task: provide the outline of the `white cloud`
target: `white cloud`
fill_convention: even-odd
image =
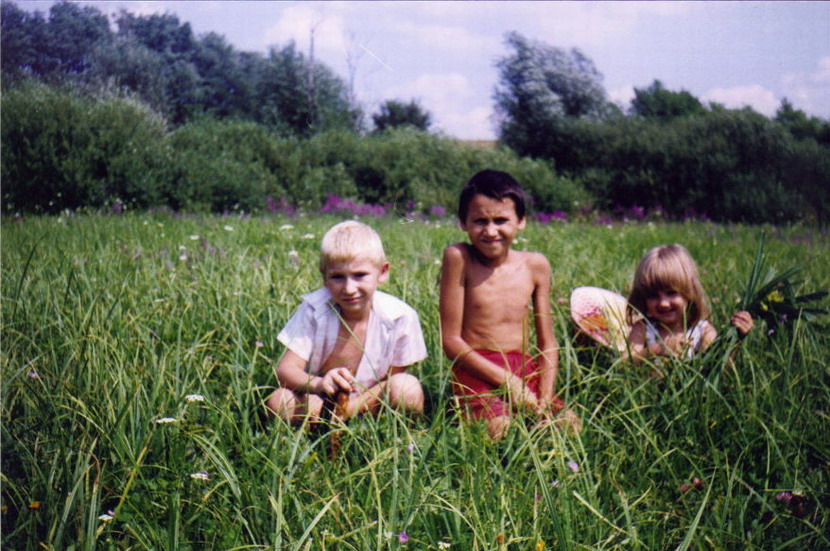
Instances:
[[[728,108],[733,108],[737,109],[749,106],[760,113],[767,116],[773,116],[780,104],[780,99],[771,91],[758,84],[745,85],[727,88],[714,88],[705,93],[702,98],[706,102],[716,102],[722,104]]]
[[[830,118],[830,56],[819,59],[815,70],[810,73],[787,73],[782,80],[782,88],[783,94],[793,105],[796,109],[800,109],[809,115],[825,118]]]
[[[577,47],[583,50],[592,47],[613,44],[621,40],[631,41],[633,35],[646,19],[657,18],[675,18],[684,16],[698,7],[684,2],[667,2],[649,1],[640,2],[497,2],[504,19],[520,22],[520,27],[528,27],[527,22],[532,22],[536,31],[523,33],[531,37],[562,47]]]
[[[458,73],[422,75],[413,81],[385,89],[382,96],[386,99],[396,99],[402,101],[416,100],[432,117],[432,125],[431,129],[459,139],[492,139],[494,132],[490,121],[491,108],[481,106],[481,102],[474,102],[475,90],[466,76]]]
[[[630,106],[631,102],[635,96],[633,85],[625,85],[617,88],[608,90],[608,94],[609,100],[618,105],[623,111],[627,111]]]
[[[304,52],[308,52],[313,32],[315,54],[324,57],[329,56],[342,55],[347,43],[346,26],[342,17],[327,10],[325,3],[303,3],[284,8],[279,14],[279,20],[268,28],[265,34],[265,42],[269,45],[283,45],[292,40],[296,43],[298,50]]]
[[[443,52],[447,55],[457,56],[462,55],[480,55],[484,52],[494,51],[500,46],[501,36],[491,37],[473,33],[464,27],[434,24],[421,24],[405,22],[396,27],[401,33],[409,35],[426,49]]]

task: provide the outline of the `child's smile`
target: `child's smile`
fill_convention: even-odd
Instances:
[[[496,200],[484,195],[478,194],[473,197],[468,208],[466,220],[461,222],[461,227],[468,235],[473,246],[485,257],[489,259],[495,259],[506,256],[517,233],[525,227],[525,218],[519,219],[516,213],[516,206],[511,198]]]
[[[379,284],[385,282],[388,274],[388,264],[379,267],[372,261],[361,257],[346,261],[330,262],[326,267],[324,273],[324,283],[331,293],[334,301],[338,304],[344,317],[349,317],[366,313],[371,306],[372,297]]]
[[[688,300],[680,293],[671,289],[657,290],[646,298],[647,313],[648,317],[673,330],[683,330],[688,304]]]

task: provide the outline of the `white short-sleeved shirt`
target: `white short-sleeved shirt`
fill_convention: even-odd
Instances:
[[[367,329],[363,355],[360,361],[355,378],[361,386],[370,387],[384,377],[391,366],[407,366],[427,358],[427,352],[418,316],[414,309],[398,298],[380,291],[375,291]],[[302,295],[303,301],[277,337],[282,344],[307,362],[306,371],[313,375],[318,373],[323,363],[333,351],[337,340],[340,324],[337,306],[326,287]]]

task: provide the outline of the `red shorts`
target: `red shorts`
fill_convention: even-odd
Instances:
[[[497,417],[511,415],[510,405],[503,389],[479,378],[462,367],[456,366],[453,370],[452,387],[454,395],[460,398],[461,403],[469,412],[474,419],[490,419]],[[476,352],[495,365],[508,369],[515,375],[523,378],[525,383],[530,390],[538,395],[539,391],[539,367],[530,356],[517,351],[503,353],[489,350],[476,350]],[[557,413],[566,406],[563,401],[554,395],[552,400],[553,408],[553,413]]]

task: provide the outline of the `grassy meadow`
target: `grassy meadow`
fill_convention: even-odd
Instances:
[[[766,233],[767,265],[782,270],[798,262],[801,292],[830,288],[830,235],[813,228],[730,227],[707,223],[649,224],[529,223],[516,248],[544,252],[552,264],[554,323],[561,350],[557,392],[582,416],[584,428],[579,438],[517,420],[504,440],[490,443],[482,426],[460,422],[449,401],[449,363],[441,352],[437,306],[439,263],[444,246],[465,237],[450,219],[428,222],[389,217],[368,220],[382,235],[393,270],[384,290],[403,298],[419,312],[431,358],[414,369],[428,393],[427,415],[414,420],[391,412],[322,431],[301,431],[266,419],[261,403],[274,385],[273,365],[282,352],[274,338],[304,294],[322,284],[316,267],[319,240],[335,217],[225,217],[130,213],[2,220],[2,547],[6,549],[266,549],[298,551],[416,549],[487,550],[598,549],[830,549],[830,340],[826,318],[768,336],[763,323],[745,340],[731,371],[698,362],[671,364],[664,380],[651,379],[649,366],[633,367],[574,338],[566,300],[574,286],[593,285],[625,292],[639,257],[652,245],[683,242],[696,258],[712,301],[715,326],[723,330],[751,271],[761,231]],[[331,435],[339,434],[340,452],[329,460]]]

